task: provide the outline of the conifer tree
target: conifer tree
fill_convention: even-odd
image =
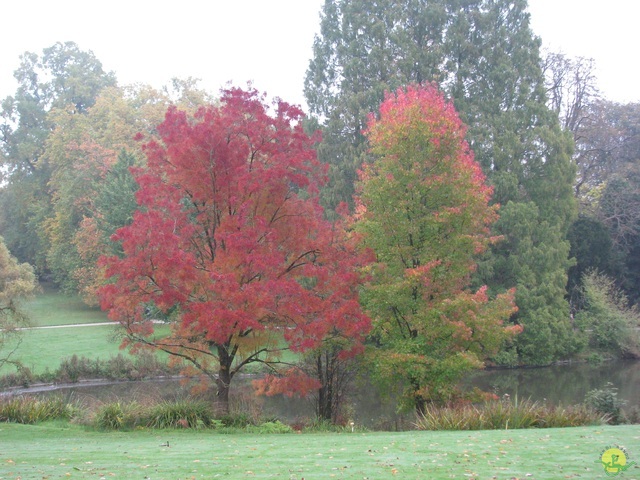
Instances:
[[[519,311],[511,320],[525,327],[508,361],[542,364],[573,353],[569,308],[565,296],[567,270],[571,265],[566,234],[576,210],[572,190],[575,173],[571,160],[572,139],[561,130],[556,114],[547,107],[539,49],[541,44],[530,29],[526,0],[385,0],[370,2],[355,0],[325,0],[320,33],[314,42],[314,56],[310,63],[305,83],[305,94],[312,113],[319,116],[324,125],[324,139],[319,148],[319,157],[332,165],[333,187],[324,197],[329,206],[352,199],[352,179],[366,158],[362,128],[367,114],[376,110],[386,91],[414,82],[436,82],[453,100],[462,120],[469,128],[468,141],[494,190],[493,201],[502,205],[500,220],[494,226],[494,233],[503,236],[504,241],[493,248],[481,262],[476,279],[477,284],[487,284],[494,295],[516,286]]]

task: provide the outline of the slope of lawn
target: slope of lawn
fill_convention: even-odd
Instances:
[[[34,298],[25,303],[24,309],[29,316],[32,328],[23,331],[20,344],[11,359],[20,362],[35,374],[40,374],[46,371],[55,371],[63,359],[74,355],[95,359],[107,359],[120,353],[127,354],[119,349],[120,341],[117,334],[117,324],[108,320],[105,313],[96,308],[87,307],[78,296],[67,296],[46,284]],[[0,371],[0,375],[14,371],[14,366],[5,365]],[[168,331],[167,327],[159,327],[158,332]],[[5,347],[9,350],[13,345],[9,344]],[[73,326],[77,324],[83,325],[90,324],[96,325]],[[97,325],[101,323],[107,323],[107,325]]]
[[[90,307],[83,303],[81,299],[77,296],[70,296],[61,293],[49,284],[41,284],[41,290],[24,305],[24,309],[30,319],[33,326],[45,326],[79,324],[109,322],[106,314],[96,307]]]
[[[54,372],[64,358],[74,355],[87,357],[93,359],[107,359],[112,356],[122,353],[119,349],[120,342],[114,339],[115,325],[95,326],[50,328],[28,330],[23,332],[21,343],[12,358],[20,362],[35,374],[43,373],[48,369]],[[14,369],[10,365],[5,365],[0,373]]]
[[[636,426],[598,427],[460,432],[431,432],[312,434],[218,434],[212,431],[171,430],[167,431],[97,432],[70,425],[52,425],[30,426],[4,423],[0,428],[0,478],[134,478],[160,480],[201,478],[368,479],[550,479],[578,478],[591,479],[606,478],[603,467],[599,462],[604,449],[612,445],[624,447],[631,461],[640,462],[640,432]],[[623,479],[640,479],[640,467],[635,465],[619,476]]]

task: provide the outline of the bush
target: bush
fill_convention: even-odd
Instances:
[[[78,412],[79,408],[75,405],[68,403],[60,397],[52,397],[44,399],[38,399],[31,397],[25,397],[17,396],[4,400],[0,401],[0,422],[10,422],[26,424],[33,424],[41,422],[61,419],[64,420],[69,420],[75,416]]]
[[[269,421],[261,424],[257,426],[250,425],[246,427],[246,431],[251,433],[264,434],[275,434],[292,433],[293,429],[289,426],[284,424],[279,421]]]
[[[242,412],[238,412],[236,413],[230,414],[219,417],[219,419],[225,427],[236,428],[244,428],[250,425],[255,425],[256,422],[251,417],[249,414]]]
[[[57,381],[75,383],[84,378],[98,378],[104,376],[104,363],[98,359],[91,359],[84,357],[79,357],[75,354],[70,357],[64,358],[61,363],[56,373],[56,377]]]
[[[132,428],[139,425],[140,416],[142,407],[138,403],[134,402],[126,404],[118,401],[103,405],[97,410],[94,421],[97,428],[108,430],[119,430]]]
[[[598,351],[610,352],[623,356],[635,356],[640,355],[640,336],[637,329],[640,320],[640,316],[636,308],[628,307],[629,303],[627,298],[620,289],[616,287],[614,280],[595,271],[590,271],[582,276],[582,293],[584,306],[576,315],[576,323],[588,338],[589,346]]]
[[[588,392],[585,397],[585,404],[601,414],[607,416],[608,423],[613,424],[619,424],[627,422],[622,409],[627,402],[617,398],[617,388],[608,382],[603,389],[595,389]]]
[[[144,423],[147,427],[160,429],[169,428],[202,428],[216,426],[214,422],[212,406],[207,402],[194,400],[181,400],[172,402],[163,402],[150,408],[145,414],[145,419]]]
[[[20,386],[26,388],[35,382],[35,378],[33,374],[29,368],[18,364],[16,373],[11,373],[4,375],[0,378],[0,388],[15,387]]]
[[[422,415],[419,415],[415,425],[420,430],[468,430],[501,429],[545,428],[592,425],[606,423],[603,415],[584,405],[565,408],[548,406],[527,400],[521,401],[517,399],[513,401],[506,397],[500,400],[487,402],[480,407],[473,405],[461,405],[449,407],[441,407],[429,406]]]
[[[126,403],[118,401],[106,404],[98,409],[93,419],[94,426],[101,429],[113,430],[130,429],[138,427],[143,427],[157,429],[180,428],[220,428],[224,426],[222,421],[214,420],[212,407],[209,403],[202,401],[185,399],[176,401],[145,405],[137,402]]]
[[[156,355],[150,352],[144,352],[133,357],[121,354],[112,357],[106,360],[89,358],[75,355],[63,359],[59,367],[53,372],[47,369],[43,373],[35,375],[27,367],[19,366],[16,372],[0,376],[0,388],[15,387],[27,387],[36,382],[51,383],[76,383],[83,379],[106,378],[112,380],[140,380],[175,373],[167,364],[160,361]]]

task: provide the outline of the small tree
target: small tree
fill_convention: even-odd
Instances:
[[[627,298],[621,290],[617,288],[613,279],[594,270],[585,273],[582,278],[583,308],[576,314],[576,322],[586,335],[589,346],[594,349],[611,353],[619,356],[640,357],[640,336],[638,332],[640,325],[640,316],[637,309],[629,306]]]
[[[287,383],[295,391],[306,391],[319,385],[297,368],[280,368],[282,351],[306,352],[320,347],[325,340],[338,335],[349,339],[344,351],[356,351],[369,327],[369,319],[362,314],[357,297],[358,278],[353,267],[360,257],[346,240],[344,230],[325,221],[316,196],[326,170],[315,158],[314,141],[301,128],[302,111],[279,100],[272,111],[256,91],[225,90],[218,107],[202,107],[191,121],[186,114],[172,107],[157,130],[162,142],[146,143],[147,169],[136,169],[138,209],[131,224],[119,230],[113,239],[122,243],[123,256],[112,256],[102,260],[112,283],[101,289],[102,307],[108,310],[111,318],[123,324],[130,342],[166,351],[216,383],[221,411],[228,411],[229,387],[234,376],[250,363],[260,362],[272,370],[274,383]],[[150,304],[170,317],[171,334],[163,338],[154,335],[154,323],[144,313]]]
[[[10,359],[20,343],[20,328],[28,325],[27,317],[20,307],[21,301],[33,294],[37,286],[33,269],[29,264],[19,264],[15,258],[11,256],[1,236],[0,238],[0,368],[7,363],[16,363]]]
[[[484,182],[485,178],[464,140],[465,130],[454,109],[434,87],[410,86],[387,96],[380,109],[380,120],[371,117],[367,134],[376,160],[363,168],[357,201],[357,230],[363,234],[364,244],[375,252],[377,260],[370,272],[372,277],[362,296],[364,304],[373,321],[373,338],[378,348],[371,359],[379,378],[389,385],[400,383],[404,388],[403,399],[406,404],[423,410],[427,401],[445,400],[463,373],[481,365],[481,361],[497,351],[503,341],[519,331],[519,326],[504,328],[503,323],[515,310],[512,291],[489,300],[484,286],[476,292],[465,291],[476,264],[475,259],[490,243],[489,227],[497,219],[497,206],[489,206],[491,190]]]

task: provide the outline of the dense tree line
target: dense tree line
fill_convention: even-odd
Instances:
[[[505,365],[544,364],[573,355],[583,348],[572,319],[566,287],[570,268],[574,284],[586,266],[575,262],[568,236],[576,221],[582,219],[586,185],[595,182],[602,188],[609,184],[603,174],[610,169],[618,171],[609,158],[619,137],[608,135],[623,126],[616,120],[602,116],[618,109],[596,97],[587,61],[572,61],[561,56],[542,58],[539,39],[531,32],[526,0],[506,1],[475,0],[462,2],[448,0],[363,2],[355,0],[327,0],[323,8],[320,33],[316,38],[305,82],[305,92],[311,111],[323,128],[324,138],[318,150],[320,158],[331,164],[332,185],[325,193],[325,205],[332,209],[341,201],[351,202],[357,170],[371,160],[362,130],[368,114],[382,101],[384,92],[415,82],[434,82],[452,99],[468,129],[467,138],[493,189],[493,202],[501,205],[500,218],[493,226],[494,235],[503,238],[481,257],[474,284],[488,284],[491,296],[515,287],[518,311],[510,321],[525,328],[514,342],[508,342],[494,360]],[[621,218],[620,213],[606,215],[601,209],[597,218],[608,222],[607,231],[614,233],[613,222]],[[624,284],[628,285],[632,270],[625,266]],[[625,253],[624,265],[632,265],[632,257]],[[620,204],[609,202],[609,209]]]
[[[304,121],[309,134],[320,128],[323,140],[313,146],[320,162],[328,164],[327,181],[293,187],[283,198],[316,199],[330,231],[357,238],[375,253],[377,267],[370,267],[361,303],[373,323],[367,342],[372,348],[405,354],[406,358],[379,355],[379,379],[399,368],[407,373],[408,403],[418,406],[448,394],[436,380],[488,360],[502,365],[545,364],[591,351],[638,356],[635,306],[640,298],[640,162],[640,105],[610,103],[596,91],[592,62],[540,51],[541,41],[531,32],[526,0],[325,0],[304,86],[311,116]],[[171,106],[194,122],[220,101],[190,80],[177,80],[161,91],[142,85],[122,87],[93,54],[67,41],[44,49],[42,55],[26,52],[15,75],[19,85],[14,95],[2,100],[0,135],[0,231],[13,263],[30,263],[37,275],[96,304],[107,274],[114,274],[113,265],[98,261],[103,254],[121,259],[129,254],[122,233],[115,244],[110,238],[122,226],[136,232],[136,210],[168,209],[143,198],[150,185],[130,172],[149,167],[151,145],[171,145],[177,120],[170,126],[164,116]],[[486,230],[482,248],[471,248],[469,258],[460,253],[473,232],[457,237],[419,217],[425,209],[401,203],[421,196],[411,177],[425,173],[411,165],[411,158],[431,158],[422,150],[444,139],[408,124],[406,143],[393,144],[381,139],[385,130],[397,132],[380,107],[392,92],[400,104],[418,86],[432,86],[431,106],[449,102],[459,117],[469,147],[457,146],[457,161],[470,152],[485,184],[468,189],[430,186],[426,191],[439,199],[428,212],[455,207],[449,199],[470,208],[471,199],[486,201],[487,211],[472,218]],[[316,333],[324,348],[304,348],[306,363],[282,379],[278,370],[262,390],[273,393],[304,384],[303,378],[320,379],[320,415],[330,419],[351,364],[343,352],[353,349],[341,334]],[[214,363],[236,346],[245,360],[257,346],[256,326],[235,331],[227,337],[196,336],[183,325],[173,336],[216,352]],[[464,344],[436,318],[452,318],[473,303],[478,309],[472,316],[491,323],[497,345],[472,341]],[[425,267],[443,288],[428,294],[410,282],[405,270]],[[173,305],[151,295],[142,302],[170,318],[177,313]],[[140,312],[131,305],[129,335],[141,342],[147,331],[137,329]],[[335,285],[318,294],[315,274],[294,281],[325,299]],[[192,195],[193,216],[209,208],[185,182],[183,196]],[[593,334],[604,324],[623,342],[613,345]],[[308,264],[339,272],[338,254],[325,265],[316,256]],[[376,224],[386,215],[396,238]],[[207,226],[190,241],[196,246],[210,233]],[[327,243],[347,254],[353,245]],[[198,355],[182,355],[195,365],[203,363]],[[356,209],[364,207],[378,216],[372,220]],[[406,217],[387,211],[402,206]],[[405,365],[408,358],[415,360],[413,374]],[[452,118],[445,107],[436,118]],[[408,163],[403,168],[393,162],[404,157]],[[170,173],[157,166],[158,179]],[[400,326],[390,341],[391,325]],[[412,264],[394,264],[399,258]],[[257,108],[248,101],[242,108]]]

